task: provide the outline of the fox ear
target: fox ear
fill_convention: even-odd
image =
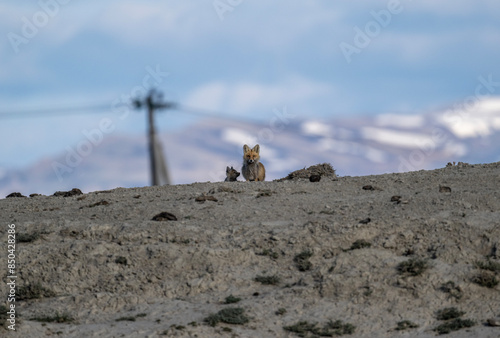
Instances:
[[[250,151],[250,150],[249,146],[245,144],[243,147],[243,150],[246,154],[246,152]]]
[[[260,147],[258,143],[256,146],[255,144],[255,146],[252,150],[258,153],[260,152]]]
[[[226,173],[227,173],[231,170],[230,169],[227,165],[226,169]]]

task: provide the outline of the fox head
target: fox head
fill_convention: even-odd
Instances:
[[[234,180],[236,180],[240,175],[240,174],[237,170],[232,167],[227,166],[226,170],[226,174],[227,178]]]
[[[258,144],[253,148],[251,150],[249,146],[245,144],[243,148],[244,153],[243,158],[246,164],[251,164],[259,161],[260,157],[259,155],[260,147]]]

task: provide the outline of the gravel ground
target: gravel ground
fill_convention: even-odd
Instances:
[[[198,183],[183,185],[135,188],[55,196],[14,197],[0,200],[0,219],[3,223],[2,240],[4,254],[0,255],[1,294],[7,295],[7,225],[16,224],[16,332],[10,331],[4,314],[0,335],[24,337],[157,337],[162,335],[181,337],[307,337],[343,333],[356,337],[435,337],[438,325],[451,324],[454,319],[439,320],[439,310],[455,307],[462,321],[453,322],[459,327],[474,324],[451,333],[452,337],[500,337],[500,327],[495,326],[500,315],[500,286],[494,283],[500,279],[500,162],[489,164],[458,164],[435,170],[361,177],[322,176],[320,182],[311,182],[302,174],[285,181]]]

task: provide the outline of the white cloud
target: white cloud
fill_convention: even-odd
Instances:
[[[324,32],[325,27],[332,27],[341,13],[333,5],[326,5],[321,1],[312,1],[298,5],[293,5],[286,1],[276,2],[244,2],[239,5],[234,6],[232,11],[225,12],[222,22],[211,1],[202,3],[169,1],[158,2],[154,1],[112,1],[106,6],[93,22],[97,29],[101,30],[126,43],[137,45],[156,45],[174,41],[181,44],[192,44],[203,45],[208,41],[220,40],[226,43],[251,45],[268,50],[273,50],[279,53],[289,47],[295,48],[297,40],[305,38],[311,34]],[[275,15],[279,11],[280,15]]]
[[[486,7],[491,14],[499,14],[500,4],[497,0],[484,0],[477,2],[446,0],[437,1],[433,0],[421,0],[417,2],[413,2],[407,6],[409,10],[413,10],[423,12],[437,14],[447,17],[454,16],[469,16],[475,12],[483,12]]]
[[[232,26],[226,25],[227,29],[221,30],[222,33],[235,36],[243,42],[250,41],[269,50],[280,52],[289,48],[296,48],[296,42],[313,35],[320,37],[330,36],[328,30],[330,29],[334,32],[342,12],[338,5],[321,1],[314,1],[300,2],[296,4],[284,0],[275,2],[259,1],[247,2],[243,5],[236,8],[232,15],[235,20],[231,20]]]
[[[71,2],[64,4],[55,1],[53,2],[43,2],[45,6],[40,6],[39,2],[27,4],[11,5],[0,5],[0,25],[6,32],[15,34],[28,40],[30,45],[32,41],[41,40],[52,43],[61,43],[70,39],[78,32],[90,26],[89,24],[95,18],[94,13],[99,11],[97,6],[86,6],[75,2]],[[24,34],[28,32],[28,37]],[[26,48],[20,48],[21,50]],[[24,45],[19,46],[24,47]]]
[[[215,110],[220,109],[223,105],[224,100],[227,93],[227,86],[222,82],[212,82],[200,87],[192,92],[187,100],[186,104],[195,105],[193,106],[202,107],[208,110]]]
[[[207,9],[197,6],[190,2],[153,2],[117,1],[104,8],[96,24],[97,28],[127,43],[143,45],[161,45],[172,39],[177,41],[186,42],[187,38],[193,35],[195,31],[203,32],[202,28],[206,22],[206,13]]]
[[[255,116],[265,113],[266,115],[274,108],[286,106],[296,106],[305,107],[308,101],[327,96],[335,96],[335,89],[332,85],[297,77],[294,77],[280,83],[269,84],[250,82],[228,83],[219,81],[208,83],[197,88],[186,99],[186,104],[191,106],[220,111],[240,114],[251,113]]]
[[[143,1],[139,2],[127,0],[112,0],[104,2],[81,2],[73,1],[54,7],[51,2],[49,6],[41,7],[37,1],[29,4],[4,5],[0,3],[0,27],[2,31],[11,32],[21,35],[27,19],[32,25],[35,17],[49,19],[41,25],[36,24],[32,26],[39,31],[29,40],[41,40],[45,43],[60,44],[67,42],[82,32],[88,33],[107,34],[125,42],[137,44],[152,43],[157,44],[167,37],[177,37],[181,42],[187,30],[193,32],[194,24],[202,24],[191,11],[196,7],[200,9],[198,14],[207,12],[200,6],[195,6],[190,2],[166,1],[168,2]]]
[[[397,59],[401,60],[405,63],[414,64],[427,64],[430,58],[435,57],[437,51],[442,49],[444,45],[449,45],[451,39],[455,40],[457,36],[444,36],[438,33],[434,34],[407,32],[387,31],[383,31],[380,35],[373,40],[373,49],[385,53],[389,53],[392,55],[398,55]]]

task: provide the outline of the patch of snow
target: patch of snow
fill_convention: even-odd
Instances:
[[[341,141],[333,139],[327,138],[322,138],[318,143],[318,149],[321,151],[329,151],[331,150],[337,153],[344,154],[350,154],[355,153],[355,149],[361,145],[353,142],[345,141]]]
[[[476,102],[473,106],[468,108],[464,106],[458,109],[451,109],[444,112],[438,116],[437,120],[448,128],[453,134],[459,138],[463,138],[484,137],[492,134],[496,130],[500,130],[500,98],[495,97],[486,99]]]
[[[425,117],[421,115],[408,115],[386,114],[383,114],[376,116],[375,121],[376,125],[383,127],[388,127],[409,128],[418,128],[423,126],[425,122]]]
[[[493,97],[491,98],[485,99],[478,102],[477,103],[474,108],[478,111],[482,113],[489,114],[495,114],[500,115],[500,97]]]
[[[302,133],[309,136],[330,136],[331,134],[331,130],[330,126],[325,123],[324,123],[317,121],[307,121],[302,124]]]
[[[227,128],[222,130],[221,135],[222,140],[226,142],[240,146],[244,144],[248,144],[250,146],[254,145],[258,143],[257,137],[246,131],[236,128]]]
[[[456,136],[459,138],[468,138],[480,136],[489,136],[492,132],[491,127],[495,125],[494,121],[491,121],[487,118],[481,118],[478,116],[472,116],[467,113],[466,114],[458,115],[458,114],[453,116],[449,115],[444,115],[438,119],[442,123]]]
[[[492,127],[498,130],[500,130],[500,117],[496,117],[492,119]]]
[[[318,144],[318,148],[322,151],[333,151],[340,154],[347,154],[355,156],[362,156],[373,162],[380,163],[385,163],[387,160],[386,156],[384,152],[378,149],[360,144],[355,142],[335,140],[336,139],[322,138]]]
[[[354,134],[352,131],[346,128],[332,126],[332,124],[320,121],[307,121],[301,124],[301,130],[303,135],[310,136],[331,137],[335,137],[341,139],[347,139],[351,138]]]
[[[362,136],[366,139],[393,146],[412,149],[423,140],[427,139],[431,136],[425,134],[404,132],[387,129],[371,127],[362,127],[361,132]]]

